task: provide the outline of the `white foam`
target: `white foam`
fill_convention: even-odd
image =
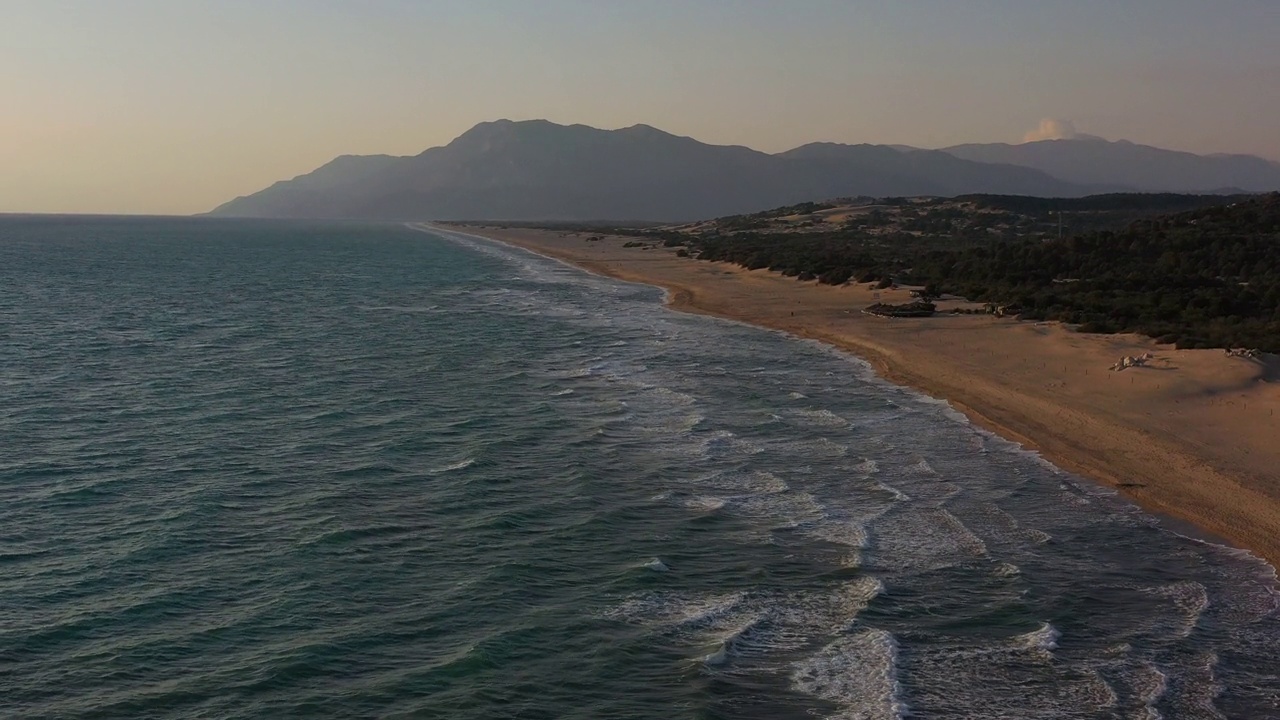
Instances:
[[[1061,633],[1050,623],[1046,622],[1035,630],[1015,637],[1013,641],[1014,646],[1022,647],[1036,652],[1048,654],[1057,648]]]
[[[696,398],[688,394],[671,389],[667,387],[656,386],[646,388],[648,395],[657,399],[660,401],[680,405],[691,405],[696,402]]]
[[[1146,592],[1171,600],[1180,617],[1180,626],[1176,632],[1179,637],[1188,637],[1199,622],[1201,617],[1211,604],[1206,587],[1198,582],[1186,580],[1159,587],[1145,588]]]
[[[884,519],[873,527],[874,541],[867,550],[876,565],[911,572],[928,572],[959,565],[987,556],[987,547],[966,526],[943,508],[918,508],[900,505],[902,511],[887,514]]]
[[[704,436],[698,447],[698,453],[704,457],[747,456],[761,453],[765,450],[754,443],[741,438],[731,431],[723,430],[717,430]]]
[[[741,650],[749,634],[753,632],[768,616],[764,613],[755,613],[717,636],[715,650],[701,659],[704,664],[710,666],[718,666],[726,664],[731,658]]]
[[[803,523],[816,523],[825,516],[824,508],[812,494],[799,492],[785,492],[744,498],[735,506],[745,515],[782,522],[784,526],[795,527]]]
[[[1216,699],[1222,688],[1216,679],[1215,672],[1219,659],[1215,653],[1209,652],[1200,655],[1198,663],[1176,674],[1176,688],[1167,688],[1166,692],[1170,705],[1178,709],[1178,716],[1209,718],[1216,720],[1225,720],[1226,716],[1216,707]]]
[[[1034,544],[1045,544],[1052,540],[1052,535],[1038,529],[1028,528],[1022,530],[1023,534]]]
[[[1163,716],[1155,707],[1168,690],[1168,676],[1153,663],[1148,662],[1144,664],[1128,679],[1135,693],[1143,701],[1143,720],[1162,720]]]
[[[916,462],[905,469],[910,472],[928,475],[932,475],[936,476],[938,474],[930,464],[925,459],[921,458]]]
[[[818,636],[829,636],[852,627],[857,619],[873,600],[883,592],[884,586],[878,578],[870,575],[863,575],[827,591],[796,594],[780,605],[776,611],[780,623],[790,628],[792,632],[807,638]]]
[[[737,592],[721,595],[715,595],[704,597],[678,608],[674,619],[677,625],[688,628],[702,627],[723,619],[736,611],[740,611],[746,599],[745,593]]]
[[[787,483],[772,472],[764,471],[757,471],[741,477],[741,489],[759,495],[771,495],[787,491],[789,487]]]
[[[440,307],[439,305],[421,306],[396,306],[389,305],[385,306],[361,306],[357,309],[364,311],[375,312],[379,311],[388,312],[413,313],[430,313],[438,311]]]
[[[475,462],[474,458],[467,458],[449,465],[433,469],[427,471],[427,474],[434,475],[441,474],[464,469],[471,466]]]
[[[825,647],[813,656],[797,664],[792,675],[793,684],[798,690],[838,705],[840,710],[831,717],[852,720],[894,720],[909,716],[909,710],[901,697],[901,687],[897,677],[897,642],[891,634],[882,630],[872,629],[839,639]]]
[[[705,420],[705,415],[694,413],[684,413],[648,418],[636,426],[639,431],[648,434],[671,435],[683,435],[690,432]]]
[[[656,572],[667,572],[671,569],[659,558],[654,558],[643,564],[643,567]]]
[[[848,446],[823,437],[813,439],[799,440],[793,440],[771,443],[770,447],[781,454],[796,458],[798,463],[810,458],[832,458],[845,457],[848,453]]]
[[[1084,672],[1080,693],[1081,699],[1085,701],[1088,706],[1099,709],[1113,709],[1118,705],[1120,700],[1113,687],[1106,680],[1098,670],[1093,667]]]
[[[975,556],[988,555],[988,549],[984,541],[979,538],[962,522],[952,513],[945,509],[940,509],[941,519],[953,529],[955,537],[959,545]]]
[[[849,426],[849,422],[844,418],[826,409],[800,409],[793,411],[794,415],[803,420],[808,424],[821,427],[837,428]]]
[[[728,658],[729,649],[726,644],[721,644],[714,652],[706,656],[702,660],[703,664],[710,666],[717,666],[722,665],[727,662]]]
[[[726,499],[717,497],[707,496],[696,496],[686,498],[681,502],[687,508],[703,512],[714,512],[723,508],[727,503]]]
[[[899,502],[904,502],[909,501],[913,498],[897,488],[882,482],[877,482],[878,487],[893,495],[894,499]]]
[[[993,572],[994,575],[1001,577],[1013,577],[1021,574],[1021,571],[1019,567],[1011,563],[1002,562],[997,564]]]
[[[858,523],[847,522],[822,523],[806,531],[806,534],[812,537],[836,544],[861,549],[866,547],[868,538],[865,528]]]
[[[1205,547],[1230,559],[1230,563],[1220,563],[1223,567],[1239,562],[1243,563],[1243,569],[1247,569],[1247,580],[1232,572],[1238,587],[1230,596],[1222,598],[1225,612],[1235,623],[1246,624],[1255,622],[1272,615],[1280,608],[1280,582],[1276,568],[1250,551],[1221,544],[1200,538],[1190,537],[1160,525],[1163,531]]]

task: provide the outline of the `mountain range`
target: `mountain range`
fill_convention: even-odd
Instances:
[[[238,217],[362,219],[377,220],[690,220],[744,213],[810,200],[849,196],[949,196],[974,193],[1068,197],[1123,191],[1211,192],[1280,190],[1280,164],[1250,156],[1202,156],[1086,137],[1012,145],[964,145],[937,151],[886,145],[814,143],[773,155],[741,146],[711,145],[641,124],[613,131],[544,121],[498,121],[479,124],[445,146],[432,148],[416,156],[341,156],[314,171],[218,206],[210,215]]]

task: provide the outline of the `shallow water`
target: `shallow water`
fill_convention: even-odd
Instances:
[[[861,362],[824,347],[763,330],[664,310],[660,290],[604,280],[492,242],[384,226],[191,220],[0,219],[0,715],[17,717],[880,718],[1259,718],[1280,716],[1280,636],[1273,571],[1244,553],[1174,535],[1124,501],[966,423],[947,406],[877,380]]]

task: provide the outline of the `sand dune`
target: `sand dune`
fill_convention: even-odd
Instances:
[[[860,314],[877,292],[866,286],[831,287],[723,264],[676,257],[672,249],[623,247],[626,237],[587,242],[585,236],[542,231],[471,227],[467,231],[518,245],[612,277],[666,287],[675,309],[732,318],[832,343],[868,359],[888,378],[949,401],[981,425],[1039,451],[1057,465],[1112,486],[1150,510],[1187,522],[1204,532],[1253,551],[1275,565],[1280,561],[1280,381],[1280,361],[1227,357],[1222,350],[1177,350],[1134,335],[1085,335],[1053,323],[1030,323],[972,315],[942,315],[927,319],[887,319]],[[1147,366],[1116,371],[1108,369],[1122,356],[1149,353],[1155,357]],[[884,302],[908,302],[905,290],[887,290],[879,295]]]

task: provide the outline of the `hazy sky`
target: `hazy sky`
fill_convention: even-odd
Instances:
[[[1050,134],[1072,126],[1080,132],[1200,152],[1245,152],[1280,158],[1280,0],[528,0],[0,0],[0,212],[192,213],[311,169],[342,153],[412,154],[447,142],[481,120],[540,118],[612,128],[641,122],[706,141],[778,151],[813,140],[943,146],[962,142],[1019,141],[1043,125]]]

